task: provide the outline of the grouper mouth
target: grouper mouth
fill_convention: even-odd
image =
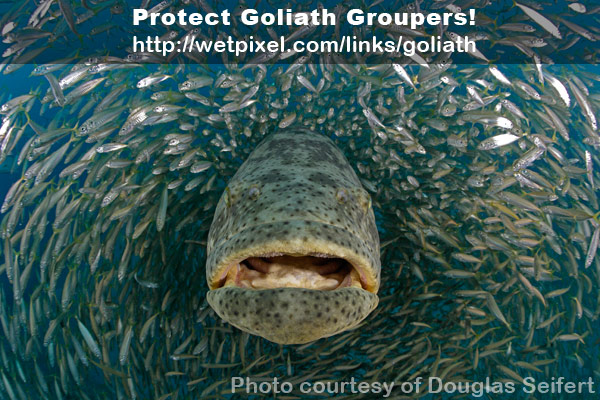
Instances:
[[[218,243],[213,254],[222,254],[222,258],[215,264],[215,275],[209,284],[211,289],[207,294],[208,302],[221,318],[240,329],[263,337],[273,342],[283,344],[301,344],[339,333],[357,327],[377,305],[379,300],[376,294],[378,287],[367,257],[361,257],[361,240],[348,231],[331,225],[302,220],[266,224],[243,230]]]
[[[334,290],[346,287],[353,287],[366,289],[366,282],[362,281],[358,270],[345,260],[331,255],[322,254],[306,255],[291,255],[280,253],[272,253],[247,258],[229,267],[225,276],[218,285],[218,287],[233,286],[250,289],[301,288],[319,290]]]

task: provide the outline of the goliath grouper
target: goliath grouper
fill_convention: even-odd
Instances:
[[[370,198],[344,156],[330,139],[302,128],[271,135],[260,143],[230,181],[217,206],[208,237],[206,274],[209,287],[208,302],[221,318],[240,329],[280,344],[300,344],[336,334],[355,327],[377,306],[380,275],[379,240]]]

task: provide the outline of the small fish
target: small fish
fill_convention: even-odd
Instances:
[[[535,32],[535,27],[532,26],[524,23],[508,23],[498,26],[498,29],[512,31],[527,33],[531,33]]]
[[[512,84],[508,78],[495,66],[489,66],[489,70],[492,74],[497,79],[502,83],[506,85],[511,86]]]
[[[282,118],[278,125],[278,127],[282,129],[287,127],[291,125],[296,119],[296,114],[297,113],[293,112],[288,114],[283,118]]]
[[[593,170],[593,166],[591,154],[587,149],[585,152],[585,161],[587,177],[589,182],[592,189],[595,189],[594,177],[593,176],[594,171]]]
[[[579,341],[582,343],[584,343],[584,341],[582,337],[579,335],[574,333],[572,334],[566,334],[560,335],[556,337],[556,340],[561,341]]]
[[[166,219],[166,215],[168,204],[168,188],[167,186],[163,189],[161,197],[157,215],[156,220],[157,231],[161,231],[163,229]]]
[[[562,35],[556,26],[549,20],[538,12],[524,5],[517,3],[514,4],[519,7],[526,14],[533,20],[539,24],[543,28],[558,39],[562,39]]]
[[[307,89],[313,92],[314,93],[318,93],[318,91],[315,87],[307,78],[302,75],[298,75],[296,76],[299,83]]]
[[[567,128],[563,122],[557,114],[550,108],[543,104],[542,106],[553,123],[555,128],[557,129],[564,139],[565,141],[569,141],[570,139],[569,132]]]
[[[584,5],[580,3],[570,3],[568,6],[570,9],[576,12],[581,13],[586,13],[587,9],[586,9],[585,5]]]
[[[560,80],[553,76],[546,73],[546,77],[553,87],[555,88],[559,95],[561,99],[565,104],[568,107],[570,107],[570,97],[566,88]]]
[[[392,66],[394,70],[402,80],[408,84],[414,89],[416,89],[416,87],[407,72],[402,65],[394,63]]]
[[[586,39],[590,41],[594,42],[596,41],[596,37],[591,32],[584,28],[578,25],[563,18],[559,18],[557,19],[574,32],[580,35]]]
[[[169,75],[159,74],[157,75],[149,76],[142,79],[137,82],[136,87],[139,88],[144,88],[152,86],[164,81],[173,77]]]
[[[588,250],[585,262],[585,268],[588,268],[592,263],[596,255],[600,238],[600,226],[598,226],[594,231],[588,247]]]
[[[66,100],[63,93],[59,83],[55,76],[51,73],[47,73],[43,75],[48,81],[51,87],[56,103],[61,107],[65,105],[66,101]]]
[[[531,97],[537,100],[541,100],[541,96],[533,87],[522,81],[518,80],[515,83],[517,87],[518,87]]]
[[[501,322],[508,327],[509,327],[509,325],[503,314],[497,304],[492,294],[484,292],[486,300],[487,306],[491,313]]]
[[[577,102],[584,112],[586,118],[595,132],[598,129],[597,122],[594,112],[591,107],[591,105],[582,91],[570,80],[568,80],[569,87],[573,92],[577,101]]]
[[[73,9],[70,0],[58,0],[59,7],[63,16],[72,32],[79,35],[76,29],[75,19]]]
[[[539,212],[542,210],[531,202],[525,199],[520,196],[508,191],[504,191],[500,193],[497,196],[508,203],[520,208],[530,211]]]
[[[192,78],[182,83],[178,87],[180,91],[188,91],[198,89],[207,86],[211,85],[213,82],[213,78],[206,76],[202,76],[198,77]]]
[[[131,344],[131,340],[133,336],[133,327],[130,325],[126,328],[119,352],[119,361],[121,365],[126,365],[128,357]]]
[[[381,122],[370,108],[365,108],[364,110],[363,108],[363,113],[367,119],[369,123],[370,124],[374,124],[380,127],[385,128],[385,125]]]
[[[518,117],[523,119],[527,119],[527,118],[520,108],[515,104],[509,100],[508,99],[504,99],[499,103],[505,108]]]
[[[100,359],[101,358],[101,354],[100,349],[88,330],[83,323],[79,320],[77,320],[79,329],[83,337],[85,342],[94,356],[95,356]]]
[[[469,95],[476,101],[480,104],[482,105],[486,105],[485,104],[481,97],[473,85],[467,85],[466,88]]]
[[[9,101],[0,106],[0,113],[5,114],[7,114],[14,109],[23,105],[27,102],[35,97],[35,96],[31,94],[26,94],[28,95],[23,95],[15,97]]]
[[[99,153],[106,153],[120,150],[129,147],[125,144],[117,143],[107,143],[97,147],[96,150]]]
[[[509,119],[505,117],[501,116],[496,116],[498,117],[481,117],[476,120],[476,121],[490,126],[499,127],[505,129],[512,129],[514,126],[513,122]]]
[[[533,164],[537,160],[542,157],[545,151],[544,148],[537,147],[532,149],[527,152],[513,163],[513,169],[515,172],[526,168]]]
[[[454,253],[453,252],[452,257],[462,262],[471,263],[480,263],[483,261],[482,260],[478,258],[468,254],[460,253]]]

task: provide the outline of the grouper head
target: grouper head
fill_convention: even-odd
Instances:
[[[300,128],[271,134],[259,144],[229,182],[217,206],[208,237],[206,274],[209,287],[207,298],[210,305],[222,319],[242,330],[281,344],[300,344],[336,334],[356,327],[378,304],[377,292],[380,284],[379,239],[369,196],[341,151],[325,136]]]

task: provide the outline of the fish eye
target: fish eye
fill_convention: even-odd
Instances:
[[[253,200],[256,200],[260,195],[260,190],[257,185],[253,185],[248,191],[248,197]]]
[[[347,191],[344,189],[338,189],[336,193],[336,197],[337,201],[341,203],[345,203],[348,199],[349,196],[348,195]]]

